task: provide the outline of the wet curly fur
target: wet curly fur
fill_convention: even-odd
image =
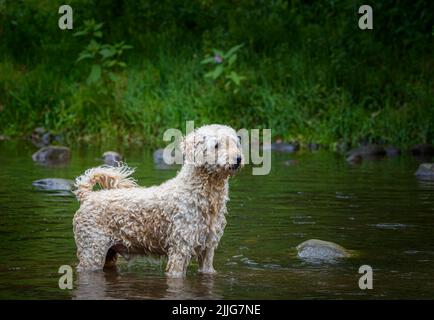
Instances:
[[[146,188],[138,186],[130,176],[135,171],[126,166],[114,167],[103,166],[87,170],[84,174],[76,179],[76,195],[81,204],[73,219],[73,226],[79,262],[77,270],[95,270],[114,265],[119,254],[127,259],[136,254],[168,256],[166,275],[173,277],[183,277],[192,258],[197,258],[200,273],[214,273],[213,263],[214,253],[222,236],[226,223],[225,215],[228,198],[228,178],[236,172],[243,164],[241,148],[236,132],[230,127],[219,125],[208,125],[200,128],[189,134],[180,145],[185,159],[182,168],[174,178],[160,185]],[[99,184],[102,190],[92,191],[95,184]]]

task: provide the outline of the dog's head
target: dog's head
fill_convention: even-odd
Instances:
[[[235,130],[228,126],[212,124],[204,126],[197,129],[193,132],[187,135],[181,144],[181,149],[183,153],[185,164],[205,169],[209,173],[220,173],[230,175],[235,174],[244,164],[244,160],[240,140]]]

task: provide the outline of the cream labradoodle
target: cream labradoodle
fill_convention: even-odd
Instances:
[[[79,262],[78,270],[94,270],[115,265],[118,253],[127,259],[136,254],[168,256],[166,275],[173,277],[181,277],[185,275],[191,259],[197,256],[200,273],[214,273],[213,263],[214,253],[222,236],[226,222],[225,216],[228,197],[228,179],[244,164],[240,142],[234,129],[221,125],[210,125],[202,127],[187,135],[181,144],[184,159],[184,163],[177,176],[160,185],[146,188],[138,186],[130,176],[135,171],[126,166],[116,167],[103,166],[87,170],[84,174],[76,179],[76,195],[81,204],[73,219],[73,226]],[[102,190],[92,191],[95,184],[100,184]]]

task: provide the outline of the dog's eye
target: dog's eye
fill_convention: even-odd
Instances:
[[[216,141],[215,148],[216,149],[218,149],[219,145],[218,141],[217,143]]]
[[[241,143],[241,136],[238,135],[237,137],[239,142]]]

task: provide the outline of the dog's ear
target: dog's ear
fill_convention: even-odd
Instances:
[[[185,152],[186,146],[185,137],[182,137],[179,143],[179,149],[181,152],[183,156],[185,156]]]
[[[179,146],[183,156],[183,161],[192,162],[194,162],[194,150],[195,146],[194,144],[195,142],[194,133],[191,133],[184,137],[183,137],[181,141]]]
[[[179,146],[181,151],[183,155],[183,160],[192,163],[194,163],[196,159],[202,159],[204,152],[204,142],[207,137],[200,135],[196,132],[192,132],[182,139]]]

